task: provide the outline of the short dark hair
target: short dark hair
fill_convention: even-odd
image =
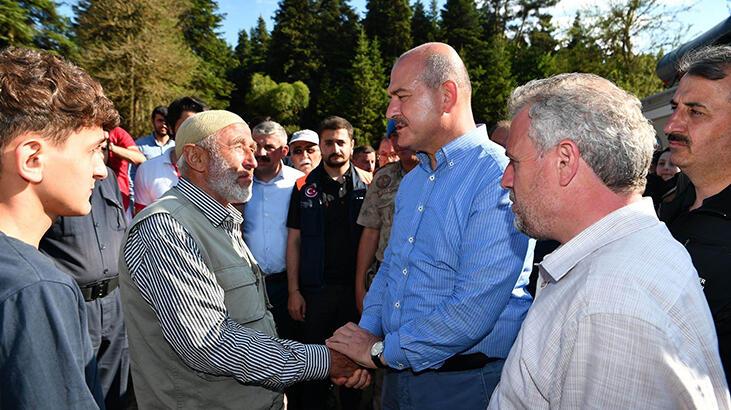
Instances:
[[[164,116],[162,117],[166,119],[167,122],[168,108],[165,106],[160,105],[154,108],[151,114],[151,119],[154,120],[156,115],[159,115]]]
[[[362,145],[354,148],[353,153],[353,155],[375,153],[375,151],[373,147],[369,145]]]
[[[83,128],[96,126],[109,130],[119,125],[119,116],[111,101],[106,97],[100,84],[83,70],[59,57],[47,52],[22,48],[8,47],[0,52],[0,150],[21,134],[29,132],[37,132],[55,143],[62,143],[73,133]]]
[[[702,47],[689,52],[680,59],[677,65],[678,76],[681,77],[687,74],[692,76],[696,76],[710,80],[719,80],[724,78],[728,75],[727,71],[731,68],[731,46],[720,45]]]
[[[330,116],[321,121],[319,133],[321,135],[324,130],[331,130],[346,129],[351,140],[354,138],[353,133],[353,127],[350,122],[343,118],[338,116]]]
[[[188,111],[197,113],[209,110],[209,107],[202,101],[190,96],[185,96],[175,100],[169,104],[166,120],[169,126],[169,134],[173,134],[174,132],[173,128],[184,112]]]

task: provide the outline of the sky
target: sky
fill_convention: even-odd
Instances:
[[[255,25],[259,15],[264,16],[269,32],[273,26],[273,16],[278,6],[279,0],[218,0],[219,11],[226,14],[222,27],[221,32],[228,43],[233,46],[237,44],[238,32],[242,29],[250,30]],[[681,38],[682,42],[688,41],[711,28],[727,18],[731,12],[731,0],[658,0],[664,4],[670,6],[685,6],[692,5],[689,10],[680,16],[688,25],[688,30]],[[554,17],[554,23],[560,28],[567,28],[571,23],[577,10],[590,6],[607,4],[608,0],[560,0],[557,6],[549,10]],[[366,0],[351,0],[349,4],[364,16],[366,11]],[[446,0],[438,0],[440,10]],[[429,4],[430,0],[421,0],[425,4]]]

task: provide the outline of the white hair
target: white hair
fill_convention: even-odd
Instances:
[[[527,107],[531,122],[528,135],[541,154],[565,139],[570,139],[576,143],[583,159],[608,188],[619,193],[642,191],[645,185],[645,179],[655,145],[655,130],[642,113],[640,101],[608,80],[592,74],[570,73],[532,81],[514,90],[509,101],[509,107],[512,117]]]

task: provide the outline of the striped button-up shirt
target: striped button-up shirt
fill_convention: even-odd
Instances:
[[[500,383],[492,397],[489,409],[611,409],[675,409],[729,409],[729,393],[720,361],[714,326],[695,270],[686,249],[672,238],[665,225],[657,220],[651,199],[647,198],[614,211],[589,227],[545,258],[540,266],[543,287],[529,313],[504,367]]]
[[[384,356],[389,366],[398,369],[410,368],[416,371],[440,367],[446,359],[457,354],[481,352],[492,358],[506,358],[532,300],[525,290],[532,262],[532,245],[527,237],[515,230],[508,192],[500,187],[500,180],[508,161],[502,148],[488,139],[483,125],[443,146],[435,155],[438,165],[432,170],[430,159],[424,154],[420,154],[420,164],[404,177],[397,194],[393,227],[382,265],[366,297],[360,325],[376,335],[384,336]]]
[[[241,325],[230,318],[224,304],[224,292],[217,282],[214,274],[205,265],[199,246],[181,224],[168,214],[155,214],[142,221],[130,233],[123,252],[132,278],[144,298],[155,311],[166,340],[187,365],[197,371],[216,375],[231,376],[242,383],[258,384],[277,389],[305,380],[325,379],[328,375],[330,357],[326,346],[305,344],[274,338]],[[183,195],[196,205],[216,229],[222,229],[230,236],[232,245],[241,254],[250,254],[241,236],[240,226],[243,221],[242,214],[231,205],[224,207],[184,178],[176,185]]]

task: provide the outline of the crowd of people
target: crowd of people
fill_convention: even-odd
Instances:
[[[472,117],[471,82],[458,52],[444,43],[426,43],[402,54],[390,72],[387,132],[377,146],[356,146],[351,122],[339,116],[324,117],[316,131],[304,129],[291,134],[270,117],[248,124],[236,113],[213,109],[190,95],[155,108],[150,115],[152,133],[135,139],[120,126],[120,118],[98,82],[76,66],[45,52],[16,48],[0,50],[0,343],[0,408],[88,408],[409,409],[672,408],[731,409],[727,379],[731,362],[731,196],[731,47],[715,46],[688,53],[679,65],[680,83],[672,101],[673,113],[665,128],[670,146],[658,150],[655,130],[642,114],[640,101],[601,76],[573,73],[535,80],[514,89],[509,101],[510,117],[489,130]]]

